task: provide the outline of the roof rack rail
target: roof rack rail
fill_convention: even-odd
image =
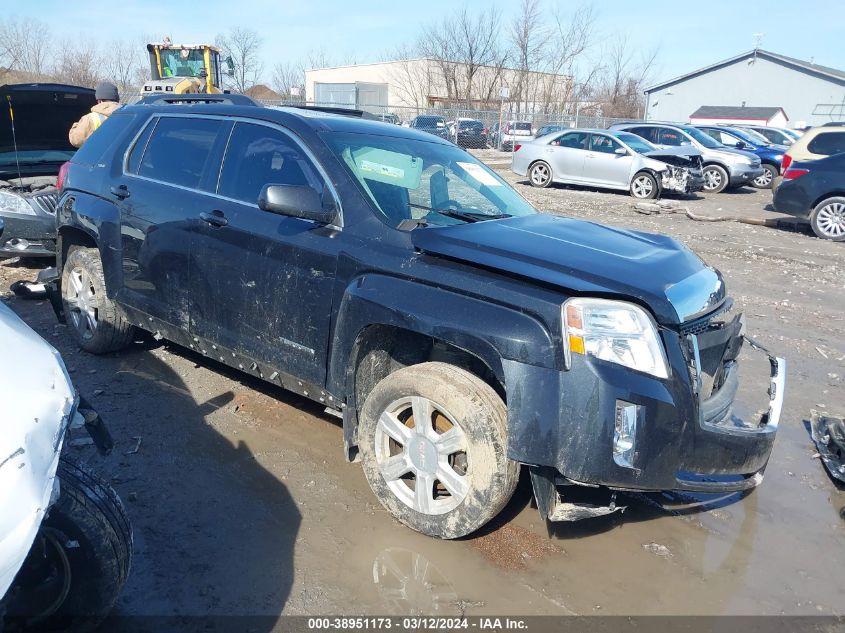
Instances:
[[[190,104],[194,103],[207,104],[246,105],[259,107],[262,105],[246,95],[226,93],[204,94],[165,94],[160,93],[143,96],[138,102],[140,104],[150,105],[157,104]]]
[[[376,115],[363,110],[328,106],[304,105],[290,105],[289,107],[306,110],[322,112],[365,119],[377,119]]]

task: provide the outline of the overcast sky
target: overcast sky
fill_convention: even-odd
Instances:
[[[176,42],[194,43],[213,42],[215,35],[234,25],[254,27],[264,38],[265,79],[269,80],[274,63],[297,60],[310,50],[322,48],[333,59],[346,59],[352,55],[360,62],[379,60],[391,49],[414,41],[421,26],[461,6],[456,0],[363,0],[198,0],[116,0],[94,2],[83,0],[2,0],[5,16],[36,17],[49,24],[58,38],[75,37],[110,40],[123,36],[137,41],[147,35],[159,39],[167,33]],[[659,54],[653,79],[671,78],[753,48],[753,33],[764,33],[761,48],[845,70],[845,28],[834,0],[804,0],[800,2],[776,0],[746,2],[715,0],[706,3],[687,0],[604,0],[594,2],[599,33],[605,41],[616,33],[626,32],[632,45],[644,49],[659,45]],[[465,4],[470,10],[494,5],[502,11],[505,22],[517,12],[519,0],[468,0]],[[557,7],[564,12],[576,3],[563,0],[544,0],[546,8]]]

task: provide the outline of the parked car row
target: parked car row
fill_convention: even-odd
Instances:
[[[689,193],[701,190],[704,184],[701,152],[691,147],[659,148],[638,136],[621,130],[573,129],[560,133],[552,133],[528,143],[514,145],[512,171],[527,178],[534,187],[548,187],[552,182],[585,185],[628,191],[633,197],[643,199],[655,198],[663,191]]]

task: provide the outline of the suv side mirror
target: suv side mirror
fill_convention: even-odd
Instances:
[[[309,220],[322,224],[330,224],[334,222],[336,217],[336,208],[327,209],[323,207],[321,194],[309,186],[269,184],[264,186],[259,194],[258,205],[260,209],[272,213]]]
[[[624,148],[620,147],[613,152],[616,154],[622,156],[628,155],[628,151]]]
[[[746,143],[742,141],[738,141],[735,143],[735,147],[738,149],[745,149],[747,145],[746,144]]]

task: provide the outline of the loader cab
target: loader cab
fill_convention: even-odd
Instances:
[[[149,55],[152,81],[146,85],[154,84],[169,85],[170,89],[164,87],[161,91],[184,93],[220,93],[222,83],[220,49],[209,45],[199,45],[191,46],[175,45],[166,40],[163,44],[147,44]],[[148,90],[145,85],[144,92],[160,92],[154,89]]]

